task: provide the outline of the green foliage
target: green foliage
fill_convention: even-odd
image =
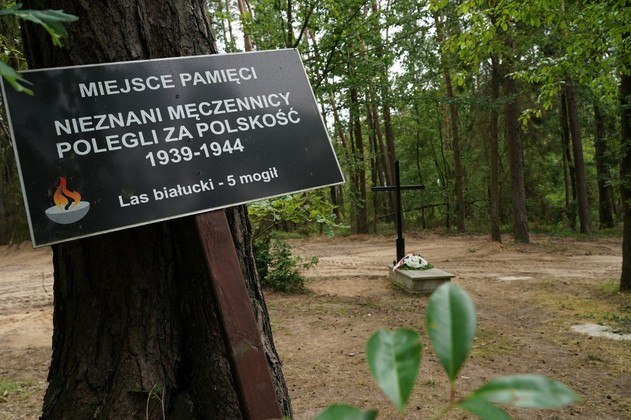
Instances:
[[[362,411],[354,407],[347,405],[336,404],[330,406],[315,417],[315,420],[341,420],[339,419],[347,420],[374,420],[377,416],[377,411],[373,410],[367,411]]]
[[[293,194],[253,203],[248,206],[248,212],[253,228],[255,238],[264,238],[269,237],[272,231],[290,223],[296,225],[311,227],[317,226],[326,234],[332,237],[334,229],[344,227],[337,222],[333,206],[321,191]]]
[[[303,262],[301,258],[291,254],[291,247],[287,242],[277,239],[272,239],[272,235],[277,237],[282,235],[273,235],[274,230],[290,226],[299,226],[307,230],[317,226],[328,235],[333,235],[333,229],[342,226],[335,222],[335,216],[332,205],[325,197],[321,190],[309,193],[299,193],[253,203],[248,206],[249,215],[253,228],[253,242],[255,259],[262,286],[275,291],[295,293],[304,291],[305,278],[300,271],[308,269],[317,263],[317,258],[313,257],[310,261]]]
[[[300,257],[292,255],[290,246],[287,242],[279,240],[274,240],[268,237],[264,239],[254,240],[253,247],[257,268],[262,286],[278,292],[295,293],[303,292],[305,289],[305,284],[306,280],[300,271],[312,268],[318,261],[316,256],[304,263]]]
[[[23,395],[28,392],[24,389],[32,384],[27,382],[19,380],[5,379],[0,379],[0,402],[1,399],[10,395]]]
[[[578,396],[563,384],[547,377],[527,374],[501,377],[490,381],[460,400],[456,399],[455,384],[458,372],[470,352],[476,325],[476,314],[472,301],[465,291],[453,283],[445,283],[436,290],[429,299],[426,320],[433,349],[439,358],[452,385],[450,401],[439,413],[437,417],[456,407],[476,415],[484,419],[510,419],[509,415],[495,404],[507,405],[519,408],[535,408],[542,409],[563,407],[578,400]],[[405,408],[420,365],[422,346],[417,332],[406,329],[399,329],[393,332],[379,329],[369,340],[367,346],[367,358],[372,376],[397,408],[401,411]],[[337,420],[354,419],[363,412],[348,406],[332,406],[319,415],[327,415],[316,419]]]
[[[492,403],[507,404],[521,408],[553,408],[570,404],[576,400],[575,394],[568,388],[564,385],[549,378],[536,375],[513,375],[499,378],[492,380],[474,392],[469,398],[485,400]]]
[[[402,412],[405,408],[420,368],[422,348],[418,333],[412,330],[401,328],[391,332],[385,329],[381,329],[374,333],[367,343],[366,350],[367,359],[372,375],[393,404]]]
[[[0,16],[5,15],[13,15],[21,19],[31,21],[44,27],[49,34],[55,46],[61,46],[61,38],[68,35],[66,30],[64,24],[78,20],[78,17],[73,15],[67,14],[60,10],[26,10],[22,9],[22,4],[18,3],[12,6],[0,11]]]
[[[472,347],[476,326],[476,316],[473,303],[464,290],[458,287],[451,287],[441,287],[434,292],[428,304],[426,318],[426,325],[432,345],[451,383],[455,382],[458,373],[462,367]]]
[[[22,77],[21,74],[16,71],[10,66],[1,61],[0,62],[0,76],[7,80],[10,85],[19,92],[23,92],[33,96],[33,92],[24,85],[26,84],[32,84]]]
[[[68,35],[66,30],[64,24],[76,21],[79,18],[73,15],[67,14],[60,10],[28,10],[22,9],[22,3],[14,3],[0,11],[0,18],[4,16],[14,16],[20,19],[30,21],[40,25],[46,29],[50,36],[55,46],[61,46],[61,38]],[[32,91],[23,84],[30,84],[9,65],[0,60],[0,75],[8,81],[17,91],[26,93],[32,96]]]
[[[476,415],[482,419],[503,420],[511,418],[506,411],[483,398],[471,396],[457,404],[462,409]]]
[[[619,74],[628,71],[630,9],[623,0],[572,2],[557,0],[517,1],[460,0],[456,2],[399,0],[395,2],[356,0],[329,0],[302,2],[282,2],[271,0],[252,0],[240,23],[234,3],[229,11],[223,1],[209,3],[218,21],[218,35],[227,50],[234,51],[234,26],[243,25],[259,50],[297,45],[329,129],[332,140],[348,182],[341,190],[339,218],[333,223],[346,223],[356,232],[358,214],[368,212],[368,226],[375,232],[393,211],[386,194],[371,196],[370,187],[387,181],[383,146],[388,146],[387,131],[391,129],[403,183],[423,183],[426,187],[422,193],[404,192],[405,228],[435,229],[445,232],[453,230],[456,209],[454,193],[455,174],[449,104],[457,104],[467,229],[476,226],[488,233],[490,160],[489,139],[491,111],[499,112],[499,143],[500,225],[511,225],[511,192],[502,108],[517,99],[521,113],[527,207],[532,225],[571,226],[574,205],[565,203],[572,190],[565,187],[564,171],[568,171],[561,146],[559,95],[569,80],[577,90],[587,170],[600,164],[588,154],[593,142],[592,104],[598,103],[606,117],[610,169],[605,176],[612,186],[619,176],[614,168],[622,154],[615,147],[620,134]],[[586,174],[592,210],[596,215],[598,193],[595,173]],[[519,92],[510,96],[501,91],[506,78],[517,79]],[[455,97],[445,98],[445,72],[450,74]],[[492,92],[492,74],[499,78],[498,98]],[[286,228],[281,221],[262,224],[269,229]],[[444,39],[439,41],[435,22],[442,23]],[[390,109],[391,124],[387,127],[385,109]],[[620,203],[616,188],[610,201]],[[351,100],[351,92],[356,92],[357,99]]]

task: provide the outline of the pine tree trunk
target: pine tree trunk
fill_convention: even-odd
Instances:
[[[497,110],[499,98],[499,88],[500,80],[499,65],[497,57],[492,57],[492,69],[491,94],[493,101],[490,118],[490,131],[489,135],[490,155],[490,184],[489,188],[490,200],[490,212],[491,240],[501,242],[500,217],[500,196],[499,173],[500,169],[499,144],[499,114]]]
[[[585,164],[584,162],[578,114],[575,91],[571,83],[567,81],[565,90],[568,109],[569,123],[575,168],[579,220],[581,233],[591,233],[591,216],[587,193],[587,184]]]
[[[455,195],[456,199],[457,229],[459,233],[465,232],[465,211],[463,191],[463,170],[461,160],[460,139],[458,126],[459,122],[457,107],[453,101],[454,97],[450,72],[446,69],[444,74],[448,100],[450,100],[449,106],[450,116],[450,123],[452,134],[452,145],[454,157]]]
[[[610,170],[606,155],[607,151],[605,120],[601,112],[599,104],[595,102],[594,107],[595,135],[595,139],[594,143],[598,190],[599,194],[599,224],[601,229],[606,228],[610,228],[614,226],[612,203],[612,194],[611,187],[608,183],[610,176]]]
[[[254,48],[251,36],[249,33],[249,29],[248,20],[250,19],[249,6],[247,0],[237,0],[240,17],[243,30],[244,44],[245,51],[253,51]]]
[[[53,352],[43,410],[44,419],[89,418],[127,419],[140,417],[185,419],[200,418],[242,418],[245,409],[240,402],[231,360],[195,219],[187,217],[69,242],[53,246],[54,282],[54,317]],[[199,0],[80,2],[63,0],[36,4],[37,8],[62,9],[79,17],[79,21],[68,26],[69,36],[63,48],[52,48],[48,36],[40,29],[26,24],[23,31],[25,52],[31,68],[49,67],[185,55],[206,54],[216,52],[204,1]],[[280,404],[285,414],[291,415],[291,407],[273,342],[265,304],[259,287],[250,241],[250,228],[245,207],[235,207],[226,211],[243,274],[257,320]]]
[[[518,93],[515,80],[508,76],[509,72],[504,70],[504,96],[509,98],[505,106],[505,117],[506,133],[508,146],[512,193],[513,221],[513,226],[514,240],[518,242],[529,243],[528,218],[526,204],[524,175],[523,170],[523,154],[519,123],[518,118],[519,114],[517,98]],[[512,46],[512,41],[507,43]]]
[[[565,209],[571,230],[576,230],[576,181],[574,165],[572,157],[570,143],[571,145],[568,123],[568,116],[566,95],[561,93],[561,104],[560,120],[562,132],[562,138],[561,140],[563,152],[564,174],[565,196]]]
[[[359,114],[359,99],[356,87],[351,87],[350,92],[351,110],[354,138],[354,143],[356,159],[356,167],[354,168],[356,175],[357,187],[356,194],[358,194],[358,198],[355,203],[356,207],[357,221],[355,233],[362,234],[368,234],[368,228],[367,193],[366,181],[365,158],[362,130]]]
[[[334,123],[334,127],[342,147],[343,155],[348,167],[351,160],[350,153],[348,147],[348,143],[338,111],[334,95],[331,93],[329,102],[333,113]],[[336,209],[336,215],[338,216],[338,220],[341,220],[342,210],[344,207],[344,201],[343,188],[337,187],[336,201],[338,205]]]
[[[458,232],[463,233],[465,230],[465,211],[463,191],[463,178],[464,180],[461,158],[458,111],[454,100],[454,96],[450,70],[446,62],[445,53],[443,52],[441,58],[442,69],[446,90],[446,95],[449,106],[449,118],[452,137],[452,147],[454,158],[454,182],[456,203],[456,220]],[[434,21],[436,26],[437,38],[438,43],[442,48],[445,38],[443,25],[438,15],[434,15]]]
[[[394,133],[392,121],[390,99],[390,85],[388,73],[384,61],[384,43],[381,34],[383,29],[379,23],[379,3],[375,0],[371,0],[371,8],[372,14],[375,18],[371,29],[376,36],[376,41],[375,54],[378,60],[382,62],[382,66],[379,72],[380,91],[382,102],[382,112],[384,125],[387,156],[383,157],[388,160],[386,166],[389,170],[388,177],[388,185],[394,185],[395,173],[395,162],[397,159],[395,148]],[[395,194],[391,192],[390,197],[391,206],[396,214],[396,203]]]
[[[383,174],[379,167],[379,157],[375,123],[371,110],[372,107],[370,95],[366,92],[365,96],[366,106],[366,121],[368,125],[368,143],[370,147],[369,153],[370,161],[370,169],[371,185],[384,185],[383,180]],[[376,233],[377,231],[377,223],[378,215],[381,211],[378,194],[372,194],[372,231]]]
[[[622,204],[622,214],[624,227],[623,232],[622,259],[622,271],[619,290],[631,292],[631,75],[622,73],[621,77],[621,86],[620,90],[621,100],[621,140],[622,152],[620,168],[620,177],[621,181],[620,188]]]

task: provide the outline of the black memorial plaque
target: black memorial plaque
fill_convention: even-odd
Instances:
[[[343,177],[298,53],[295,49],[262,52],[174,58],[27,71],[22,74],[32,84],[33,96],[17,92],[2,82],[19,167],[33,244],[39,246],[245,203],[260,199],[342,183]]]

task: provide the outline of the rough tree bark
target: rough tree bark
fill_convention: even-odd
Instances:
[[[44,419],[91,418],[123,419],[143,417],[184,419],[203,418],[240,418],[244,416],[237,389],[210,279],[194,218],[187,217],[70,242],[53,246],[54,282],[54,317],[53,352],[43,410]],[[50,67],[186,55],[216,53],[204,0],[147,1],[113,0],[106,2],[60,0],[40,2],[29,1],[26,7],[60,9],[78,16],[80,21],[68,26],[69,36],[63,48],[53,48],[47,35],[38,27],[24,25],[23,32],[25,52],[31,68]],[[257,319],[279,402],[285,414],[292,414],[289,399],[272,338],[267,312],[258,281],[250,241],[250,227],[244,206],[226,210],[233,240]]]

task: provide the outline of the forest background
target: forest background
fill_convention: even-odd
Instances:
[[[260,240],[276,229],[308,232],[318,225],[319,231],[359,234],[390,231],[396,208],[394,194],[371,193],[369,187],[394,184],[394,160],[400,160],[402,184],[424,184],[425,190],[404,193],[405,226],[444,232],[485,233],[500,242],[502,233],[511,233],[515,241],[528,243],[530,231],[620,234],[630,192],[629,81],[631,10],[627,1],[513,0],[416,1],[408,0],[213,0],[208,3],[219,45],[224,52],[293,48],[299,49],[347,181],[345,185],[251,204],[250,213]],[[14,154],[2,105],[0,140],[0,244],[19,243],[29,236]],[[0,61],[24,70],[19,21],[3,19],[0,29]],[[623,277],[621,285],[631,290],[631,278]],[[0,0],[0,11],[15,3]]]

